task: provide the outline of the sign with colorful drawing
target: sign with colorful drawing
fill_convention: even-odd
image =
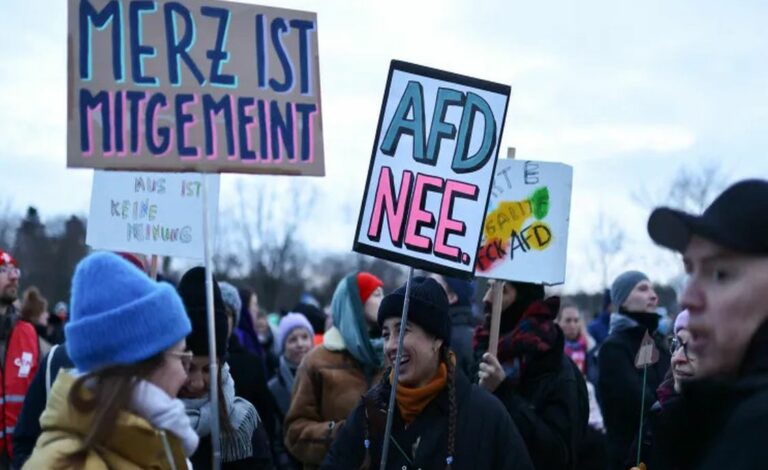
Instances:
[[[492,177],[496,163],[510,91],[508,86],[398,61],[392,61],[381,109],[353,250],[432,271],[468,278],[474,272],[476,255]]]
[[[95,171],[93,180],[90,213],[88,219],[86,242],[91,248],[197,259],[204,259],[203,218],[203,175],[195,173],[161,173],[139,172]],[[207,184],[211,230],[215,234],[216,216],[218,211],[219,175],[207,175]]]
[[[478,277],[547,284],[551,285],[564,283],[565,275],[572,181],[572,167],[558,163],[511,160],[502,160],[498,162],[491,190],[490,200],[484,224],[481,245],[477,257],[477,273]]]
[[[324,168],[318,49],[317,20],[315,13],[215,0],[184,2],[168,0],[68,0],[68,118],[67,166],[127,170],[226,172],[323,176]]]

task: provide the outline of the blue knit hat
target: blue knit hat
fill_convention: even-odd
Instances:
[[[218,282],[224,303],[228,307],[232,310],[235,317],[233,327],[237,328],[240,319],[242,304],[238,290],[238,289],[228,282],[222,281]]]
[[[155,282],[132,264],[115,254],[106,252],[99,252],[86,257],[77,266],[72,280],[70,321],[65,328],[67,352],[79,371],[88,372],[114,365],[125,365],[134,364],[150,358],[166,350],[186,337],[192,329],[180,298],[172,286],[168,284]]]
[[[614,308],[617,312],[626,300],[636,285],[643,281],[649,280],[647,275],[638,271],[627,271],[618,276],[614,281],[611,288],[611,300]]]

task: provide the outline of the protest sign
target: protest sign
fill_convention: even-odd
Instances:
[[[473,273],[482,224],[502,133],[510,90],[507,86],[394,60],[390,68],[378,124],[354,245],[355,251],[454,276],[467,277]]]
[[[162,173],[140,172],[94,171],[90,212],[88,220],[86,243],[94,248],[107,250],[180,257],[203,260],[204,254],[202,174],[193,173]],[[210,220],[215,221],[218,208],[219,175],[207,175]]]
[[[562,284],[565,279],[565,273],[572,184],[572,168],[565,164],[520,160],[499,160],[491,190],[477,261],[477,276],[482,277],[545,284]]]
[[[318,52],[317,21],[314,13],[213,0],[196,2],[119,0],[68,0],[68,118],[67,166],[126,170],[226,172],[323,176],[324,166]]]

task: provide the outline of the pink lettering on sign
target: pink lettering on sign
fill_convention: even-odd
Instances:
[[[434,228],[435,224],[435,219],[432,213],[424,210],[428,191],[439,192],[443,186],[443,179],[439,177],[418,174],[416,178],[415,187],[413,194],[413,202],[408,219],[405,240],[405,245],[410,249],[422,252],[431,252],[433,243],[430,238],[420,234],[422,228]]]
[[[372,213],[367,234],[368,238],[373,241],[379,241],[383,230],[383,222],[385,215],[392,243],[398,247],[402,246],[405,226],[404,222],[407,208],[409,204],[410,187],[413,177],[412,171],[404,171],[401,180],[399,196],[395,194],[395,189],[391,168],[383,166],[380,173],[374,200]]]
[[[454,209],[457,199],[466,199],[476,201],[479,195],[479,187],[475,185],[453,180],[446,180],[437,176],[418,174],[414,177],[412,172],[407,170],[403,171],[399,191],[396,192],[391,167],[383,166],[380,171],[367,233],[368,240],[380,242],[385,216],[388,225],[391,242],[395,247],[415,251],[423,253],[432,253],[441,258],[466,265],[473,263],[472,255],[458,247],[450,244],[448,240],[452,235],[459,238],[466,234],[466,224],[455,218]],[[427,200],[429,193],[436,193],[441,200],[438,218],[427,207]],[[424,229],[434,229],[433,232],[424,233]]]
[[[473,200],[477,200],[479,192],[478,186],[458,181],[451,180],[447,180],[445,188],[438,221],[434,252],[437,256],[454,261],[463,263],[468,265],[471,261],[469,253],[462,253],[458,247],[448,245],[447,240],[448,236],[452,234],[463,236],[466,232],[466,225],[461,221],[452,219],[453,209],[456,198],[463,198]]]

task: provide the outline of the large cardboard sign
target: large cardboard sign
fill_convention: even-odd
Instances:
[[[353,250],[417,267],[460,277],[472,276],[490,186],[502,133],[510,91],[508,86],[394,60],[390,68],[378,124]]]
[[[553,285],[565,283],[565,276],[572,182],[572,168],[565,164],[530,161],[500,160],[497,166],[484,225],[481,245],[477,258],[477,276],[482,277]]]
[[[68,0],[68,118],[67,166],[112,169],[138,169],[146,171],[174,171],[229,172],[304,175],[324,175],[324,168],[318,50],[317,18],[314,13],[213,0],[189,2],[163,0]]]
[[[203,216],[203,175],[195,173],[175,173],[94,171],[90,213],[88,220],[86,243],[94,248],[99,249],[198,259],[204,259]],[[215,233],[216,215],[218,211],[219,175],[206,175],[211,227],[211,233]]]

